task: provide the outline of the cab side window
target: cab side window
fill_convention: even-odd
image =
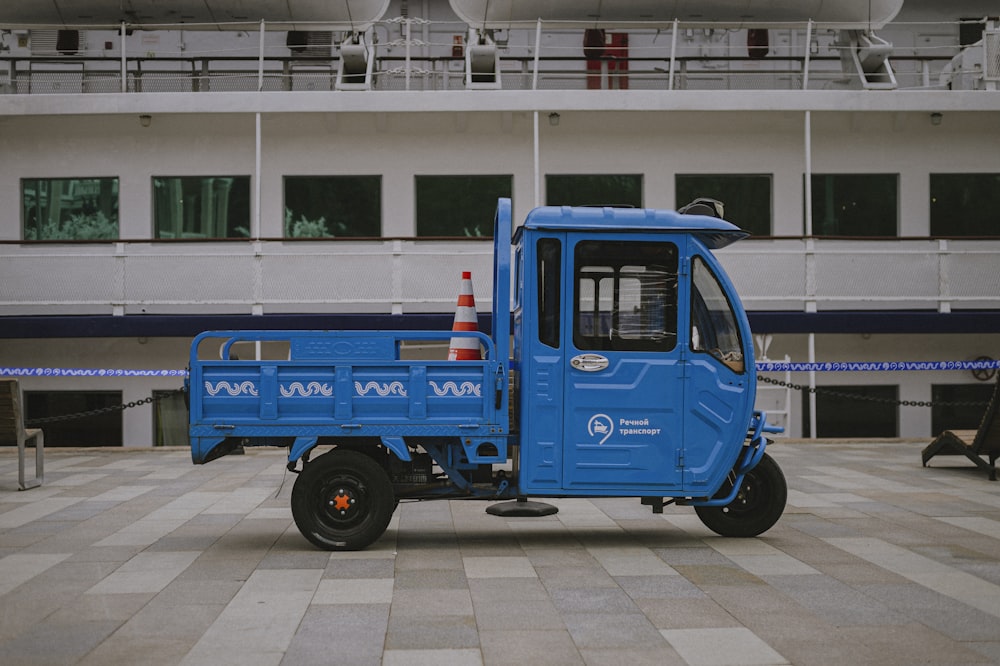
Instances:
[[[561,304],[561,243],[559,239],[551,238],[538,239],[536,248],[537,268],[538,340],[544,344],[554,348],[560,348]]]
[[[677,279],[678,257],[677,248],[673,243],[632,241],[580,241],[574,251],[574,274],[575,290],[573,340],[577,349],[605,351],[671,351],[676,345],[677,319]]]

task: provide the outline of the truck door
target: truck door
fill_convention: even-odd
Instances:
[[[683,474],[680,466],[683,398],[678,330],[678,244],[661,240],[595,240],[593,235],[568,234],[569,255],[567,308],[573,308],[567,319],[564,396],[563,480],[565,489],[614,493],[617,489],[634,493],[648,487],[651,494],[680,486]]]
[[[735,291],[725,274],[712,257],[697,255],[691,257],[691,278],[689,316],[687,335],[690,352],[687,357],[685,391],[686,413],[684,434],[685,448],[685,489],[697,496],[700,490],[714,491],[734,464],[744,442],[754,399],[755,378],[753,366],[748,367],[745,359],[752,359],[748,325]]]

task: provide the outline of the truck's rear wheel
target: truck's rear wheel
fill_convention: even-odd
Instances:
[[[348,450],[333,450],[306,464],[293,485],[291,500],[292,513],[299,531],[314,545],[327,550],[359,550],[376,541],[384,532],[390,520],[396,504],[388,473],[374,460],[365,454]]]
[[[765,453],[756,466],[745,475],[735,499],[729,505],[718,507],[696,506],[695,511],[702,522],[711,530],[725,537],[754,537],[770,529],[782,515],[787,499],[787,484],[781,469],[773,459]],[[732,485],[726,482],[717,494],[721,498],[732,492]]]

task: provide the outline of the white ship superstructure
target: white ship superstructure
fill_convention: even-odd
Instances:
[[[539,204],[619,204],[674,209],[701,195],[725,202],[727,219],[753,232],[753,238],[719,252],[743,299],[763,351],[774,360],[874,365],[765,376],[867,396],[867,400],[762,390],[760,399],[784,421],[790,435],[925,437],[982,413],[973,403],[989,393],[988,372],[932,363],[1000,358],[1000,8],[994,2],[921,0],[588,2],[499,0],[254,1],[4,0],[0,19],[0,373],[20,374],[30,419],[133,402],[180,387],[191,337],[208,329],[449,329],[462,272],[471,270],[481,314],[489,311],[492,213],[498,196],[512,196],[515,221]],[[143,446],[184,443],[183,402],[173,396],[92,419],[46,426],[46,443]],[[898,369],[899,362],[926,363],[925,369]]]

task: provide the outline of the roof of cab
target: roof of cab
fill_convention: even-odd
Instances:
[[[523,227],[529,229],[560,231],[585,230],[636,232],[656,231],[691,234],[711,249],[718,249],[751,235],[730,222],[710,216],[683,214],[671,210],[604,207],[545,206],[536,208],[529,212]]]

